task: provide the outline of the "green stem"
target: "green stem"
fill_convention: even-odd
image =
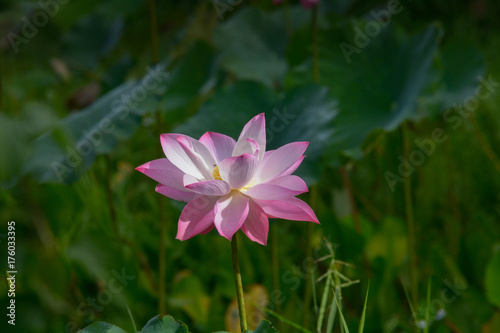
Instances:
[[[358,234],[362,234],[362,228],[360,220],[359,213],[353,191],[352,183],[351,182],[347,171],[343,166],[339,169],[344,187],[347,191],[350,208],[354,226],[355,230]]]
[[[291,22],[290,16],[290,12],[288,0],[284,0],[282,8],[283,8],[283,12],[285,24],[285,26],[287,37],[290,37],[292,33]]]
[[[3,62],[2,64],[3,58],[3,56],[1,52],[0,53],[0,112],[2,111],[3,99],[3,75],[2,68]]]
[[[166,224],[164,211],[165,209],[161,196],[158,196],[159,217],[160,237],[159,244],[158,271],[159,288],[158,292],[159,296],[158,301],[158,310],[160,314],[166,313],[166,294],[166,246],[165,242],[166,236]],[[151,38],[152,60],[155,64],[159,62],[159,48],[156,9],[156,5],[155,0],[148,0],[149,8],[150,25],[151,33]],[[162,126],[162,114],[158,111],[156,113],[157,123],[156,133],[158,138],[162,132],[161,126]],[[159,153],[161,153],[161,149],[159,149]]]
[[[320,79],[319,72],[319,61],[318,38],[318,6],[314,6],[312,9],[312,28],[313,50],[313,79],[315,83],[319,83]]]
[[[111,157],[108,155],[106,155],[106,180],[107,198],[110,217],[115,235],[120,242],[121,238],[119,231],[116,215],[116,210],[114,204],[113,193],[111,181],[112,177],[112,169],[111,171],[112,166]]]
[[[149,0],[149,12],[150,20],[152,51],[152,55],[153,61],[155,64],[159,62],[159,47],[157,25],[156,11],[156,7],[155,0]]]
[[[491,162],[497,171],[500,172],[500,159],[492,148],[488,141],[484,135],[481,131],[477,122],[474,116],[474,114],[471,118],[471,122],[474,134],[484,152]]]
[[[244,299],[242,282],[239,263],[238,256],[237,234],[234,234],[231,243],[231,248],[233,269],[235,278],[235,284],[237,296],[238,305],[240,321],[241,333],[245,332],[246,329],[247,331],[246,313]]]
[[[414,224],[413,211],[411,177],[406,178],[404,184],[404,193],[407,227],[408,249],[410,265],[410,289],[412,298],[415,305],[418,304],[418,273],[417,268],[415,226]],[[410,149],[410,142],[407,125],[403,124],[401,128],[403,140],[403,154],[405,159],[409,159]]]
[[[311,301],[312,291],[312,284],[316,282],[313,281],[312,274],[313,266],[312,261],[308,259],[306,268],[307,272],[307,278],[304,297],[304,309],[303,326],[307,328],[309,325],[310,314],[309,311],[309,305]],[[313,230],[313,226],[312,222],[307,224],[306,243],[306,258],[312,258],[313,256],[312,242]],[[310,204],[313,211],[316,211],[317,201],[317,186],[313,185],[310,189]]]
[[[280,290],[280,280],[279,276],[280,272],[279,267],[278,238],[277,236],[278,232],[276,224],[273,224],[271,229],[272,237],[271,249],[272,251],[272,266],[273,282],[273,286],[276,291]],[[277,301],[276,306],[276,312],[281,313],[281,303]]]

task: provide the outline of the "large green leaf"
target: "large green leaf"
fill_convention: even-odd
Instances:
[[[270,86],[283,80],[288,66],[284,56],[287,43],[287,39],[282,11],[278,10],[268,13],[259,10],[251,7],[243,8],[216,29],[214,36],[215,43],[220,50],[222,66],[229,71],[233,73],[240,79],[250,79],[258,81]],[[293,9],[291,13],[291,20],[294,26],[302,24],[307,17],[307,12]]]
[[[127,332],[118,327],[108,323],[102,322],[96,322],[79,331],[79,333],[127,333]]]
[[[187,326],[183,323],[174,319],[174,318],[170,316],[166,316],[158,315],[150,320],[143,328],[139,333],[189,333]]]
[[[130,137],[139,125],[141,117],[145,112],[148,99],[154,98],[168,82],[164,77],[164,66],[159,66],[151,72],[157,73],[159,79],[163,78],[155,88],[148,91],[142,83],[144,80],[128,82],[114,89],[80,112],[74,113],[63,119],[57,127],[51,131],[44,134],[34,141],[30,158],[24,169],[24,173],[33,173],[39,182],[70,182],[76,180],[80,173],[88,169],[97,155],[110,152],[116,145],[118,140]],[[137,94],[144,93],[144,98]]]
[[[202,92],[211,86],[205,83],[211,83],[209,80],[214,69],[214,54],[212,48],[205,43],[197,41],[193,44],[186,53],[175,65],[169,73],[170,79],[173,84],[169,85],[168,89],[162,97],[159,103],[159,109],[164,112],[172,112],[184,107],[188,103]]]
[[[408,118],[414,120],[434,114],[440,114],[454,104],[464,102],[464,98],[474,95],[479,75],[485,71],[479,51],[460,42],[451,43],[444,48],[441,55],[438,50],[440,30],[433,26],[413,36],[402,32],[392,25],[381,30],[379,34],[371,37],[363,31],[368,27],[367,22],[361,21],[354,24],[355,32],[347,36],[335,30],[322,31],[319,38],[319,70],[321,83],[329,86],[339,101],[340,114],[334,121],[334,132],[327,153],[332,163],[339,164],[341,155],[347,155],[351,158],[363,156],[359,148],[367,137],[376,130],[392,131]],[[295,67],[287,78],[287,85],[294,85],[312,80],[309,54],[303,53],[303,45],[308,42],[309,32],[303,30],[296,33],[292,41],[289,56]]]
[[[431,75],[430,70],[437,48],[437,42],[439,31],[432,26],[415,36],[410,37],[390,29],[386,29],[357,54],[352,56],[350,64],[343,57],[336,44],[335,53],[330,53],[329,61],[323,61],[321,65],[321,77],[323,82],[330,86],[338,97],[341,111],[335,122],[335,130],[329,150],[331,156],[335,158],[339,151],[356,151],[368,135],[376,129],[392,130],[396,128],[405,120],[411,118],[416,114],[418,98],[428,83]]]

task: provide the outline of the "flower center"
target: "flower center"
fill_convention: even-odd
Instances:
[[[215,180],[222,180],[221,176],[220,175],[218,166],[214,166],[216,167],[212,170],[212,174]]]
[[[257,182],[255,178],[252,178],[246,185],[239,189],[239,191],[244,193],[251,188],[256,185],[257,185]]]

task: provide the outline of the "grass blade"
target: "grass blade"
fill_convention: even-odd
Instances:
[[[275,312],[267,308],[265,308],[255,303],[253,303],[256,307],[277,318],[283,322],[302,332],[307,333],[313,333],[305,328],[281,316]]]
[[[337,310],[337,305],[332,302],[332,304],[330,308],[330,311],[327,324],[327,328],[326,332],[328,333],[332,333],[333,331],[333,326],[335,321]],[[338,293],[337,287],[335,290],[334,299],[338,298],[337,297]]]
[[[337,297],[334,297],[336,303],[339,310],[339,314],[341,322],[341,328],[342,328],[344,332],[349,333],[349,330],[344,317],[341,310],[340,305],[338,302],[338,301]]]
[[[426,308],[425,317],[425,324],[424,333],[428,333],[429,331],[430,323],[429,319],[430,311],[430,305],[431,287],[431,280],[430,277],[428,281],[427,296]]]
[[[370,282],[369,280],[366,293],[364,305],[360,321],[360,325],[358,331],[358,333],[362,333],[364,331],[364,327],[366,315],[367,305],[368,298],[370,286]]]

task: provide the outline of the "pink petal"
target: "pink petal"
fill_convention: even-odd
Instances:
[[[319,224],[318,220],[312,209],[303,201],[299,199],[293,197],[288,199],[278,200],[259,200],[251,199],[255,202],[264,210],[268,217],[274,218],[278,218],[290,220],[303,221],[309,221],[314,222]]]
[[[229,184],[221,180],[207,180],[209,181],[204,181],[192,183],[185,186],[188,189],[196,193],[209,196],[222,196],[228,194],[230,190]]]
[[[249,238],[253,241],[263,245],[267,245],[267,239],[269,228],[269,223],[268,218],[262,209],[257,204],[250,200],[249,205],[249,213],[241,229],[247,236]]]
[[[155,187],[155,191],[166,196],[175,200],[186,202],[189,202],[195,198],[199,196],[199,194],[189,191],[184,191],[173,188],[165,185],[159,184]]]
[[[267,182],[283,175],[286,175],[287,171],[294,167],[294,166],[302,156],[308,145],[308,142],[295,142],[283,146],[272,152],[266,154],[259,167],[256,178],[262,183]]]
[[[214,213],[213,209],[217,199],[216,197],[201,196],[187,204],[184,208],[179,219],[178,226],[178,230],[176,238],[182,241],[190,238],[196,235],[209,232],[213,228]]]
[[[246,139],[251,139],[257,142],[259,150],[259,156],[258,160],[261,161],[264,155],[266,146],[266,137],[265,120],[265,116],[263,112],[250,120],[244,127],[235,146],[233,151],[232,156],[238,156],[246,153],[251,155],[253,152],[251,143]]]
[[[303,161],[305,157],[303,154],[290,168],[289,168],[284,172],[283,172],[281,176],[291,175],[300,165]]]
[[[215,214],[214,223],[219,233],[224,237],[230,240],[236,231],[241,228],[249,213],[249,199],[237,191],[232,191],[231,193],[220,198],[216,203],[214,209]]]
[[[229,183],[230,187],[233,189],[239,189],[246,185],[253,177],[257,168],[258,164],[257,158],[253,155],[249,154],[244,154],[240,156],[227,158],[219,164],[219,172],[222,179]]]
[[[244,194],[251,197],[255,199],[266,200],[279,200],[289,198],[308,191],[307,185],[305,183],[300,177],[296,176],[284,176],[276,179],[270,182],[256,185],[244,192]]]
[[[136,168],[137,171],[141,172],[156,181],[162,184],[182,191],[186,191],[184,187],[183,180],[184,172],[181,171],[166,158],[162,158],[148,162]]]
[[[237,142],[232,138],[228,136],[222,134],[211,132],[206,132],[199,140],[202,144],[206,146],[207,148],[215,158],[217,165],[224,159],[232,156],[232,153]]]
[[[201,179],[210,174],[211,176],[211,170],[216,164],[215,160],[212,155],[205,146],[196,140],[188,136],[177,134],[161,134],[161,143],[165,154],[169,161],[182,171],[195,177]]]

